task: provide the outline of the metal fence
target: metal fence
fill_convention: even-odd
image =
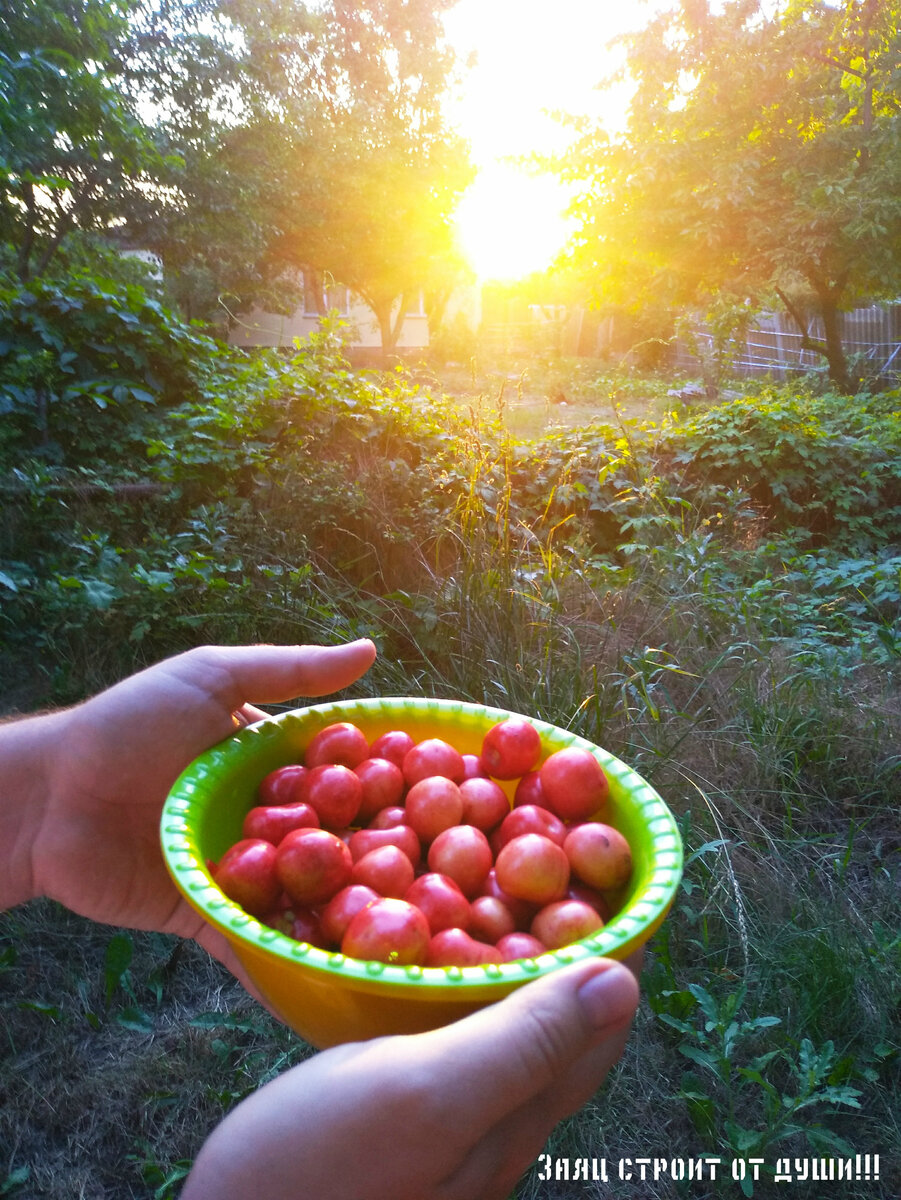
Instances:
[[[744,340],[732,348],[731,369],[741,375],[768,375],[784,379],[798,373],[826,372],[824,356],[802,348],[803,336],[787,314],[773,313],[757,317]],[[901,302],[887,305],[874,305],[853,310],[840,315],[842,340],[846,355],[865,369],[868,375],[894,376],[901,373]],[[691,332],[701,352],[696,354],[685,339],[677,339],[674,348],[674,365],[682,371],[702,371],[704,359],[713,354],[713,336],[700,325]],[[810,335],[822,340],[825,335],[820,318],[810,318]]]

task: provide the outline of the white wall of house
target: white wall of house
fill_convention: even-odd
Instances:
[[[444,310],[443,321],[450,324],[462,318],[473,332],[477,332],[482,323],[482,290],[477,282],[461,284],[452,291]]]
[[[256,308],[239,318],[230,335],[230,343],[239,346],[291,347],[296,341],[306,341],[319,328],[320,318],[315,296],[306,288],[304,304],[291,314],[276,314]],[[342,286],[328,287],[326,306],[348,325],[348,347],[360,349],[378,349],[381,345],[379,326],[374,314],[365,303]],[[397,350],[425,349],[429,343],[428,321],[420,294],[404,318],[397,344]]]
[[[154,278],[158,280],[163,280],[163,262],[161,256],[154,252],[141,249],[131,249],[125,248],[119,250],[120,257],[138,260],[151,268],[151,273]]]

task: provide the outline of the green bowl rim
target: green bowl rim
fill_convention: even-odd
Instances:
[[[459,715],[496,721],[524,714],[468,702],[439,698],[385,697],[332,701],[287,711],[243,728],[198,757],[180,774],[163,807],[160,830],[164,860],[177,887],[215,928],[288,962],[299,963],[339,978],[398,985],[411,984],[445,989],[491,984],[513,985],[545,975],[567,963],[613,954],[639,939],[644,929],[664,917],[676,893],[683,869],[683,844],[674,816],[660,796],[637,772],[610,753],[569,731],[531,717],[526,717],[557,750],[567,745],[586,749],[596,757],[607,774],[628,792],[628,805],[637,807],[650,835],[651,874],[629,905],[595,934],[555,951],[510,963],[460,967],[399,966],[351,958],[299,942],[261,923],[224,895],[213,880],[188,823],[193,806],[219,779],[234,757],[261,738],[279,740],[284,726],[318,715],[326,722],[353,719],[354,713],[401,715],[405,710],[451,718]]]

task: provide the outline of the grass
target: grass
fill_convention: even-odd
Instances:
[[[434,492],[457,488],[422,536],[392,532],[382,559],[386,573],[338,571],[326,545],[300,559],[296,542],[266,554],[266,593],[247,565],[277,523],[265,507],[252,520],[224,504],[215,522],[232,532],[237,547],[204,533],[225,571],[234,553],[245,560],[233,634],[332,640],[358,630],[375,634],[383,654],[358,692],[454,695],[527,712],[582,733],[637,767],[669,801],[683,829],[689,863],[675,907],[646,954],[641,1010],[624,1059],[596,1098],[554,1132],[546,1152],[572,1172],[580,1159],[605,1161],[613,1183],[549,1177],[542,1159],[519,1185],[517,1200],[607,1196],[660,1200],[739,1195],[886,1200],[896,1197],[901,1151],[898,983],[901,967],[897,801],[901,788],[901,697],[898,662],[887,641],[858,622],[856,639],[834,638],[825,616],[812,623],[800,586],[762,587],[774,560],[767,514],[758,510],[750,523],[728,512],[711,536],[709,512],[699,501],[664,503],[652,484],[620,493],[636,515],[634,553],[605,554],[549,503],[528,514],[517,498],[516,457],[531,435],[545,436],[550,406],[541,398],[559,364],[538,364],[529,380],[502,363],[495,377],[451,373],[446,384],[459,411],[474,413],[458,460],[433,464]],[[172,1197],[207,1131],[248,1090],[309,1052],[261,1011],[198,947],[91,925],[45,901],[0,916],[0,1096],[0,1193],[26,1199]],[[104,644],[104,613],[84,621],[70,605],[46,638],[63,659],[65,696],[123,670],[122,649],[152,657],[152,646],[129,641],[127,621],[167,622],[173,646],[225,628],[209,619],[209,596],[173,609],[179,592],[165,582]],[[774,1182],[779,1160],[853,1159],[856,1154],[880,1155],[880,1179]],[[392,474],[371,454],[363,460],[371,504],[359,536],[372,539],[396,519],[396,461],[385,451]],[[569,377],[566,419],[611,421],[610,384],[585,368]],[[666,380],[615,385],[624,419],[649,420],[671,404]],[[678,1181],[674,1167],[714,1157],[724,1161],[717,1178]],[[618,1178],[619,1162],[665,1159],[656,1179]],[[752,1187],[732,1178],[732,1161],[763,1158],[762,1176]],[[45,700],[30,673],[18,676],[21,706]],[[332,485],[322,505],[341,502]],[[316,479],[303,481],[312,504]],[[197,544],[180,534],[180,552]]]
[[[4,1096],[0,1132],[4,1154],[0,1169],[0,1194],[53,1198],[169,1195],[199,1148],[206,1131],[263,1078],[301,1059],[307,1051],[248,997],[225,970],[195,945],[154,934],[126,933],[93,924],[43,900],[13,911],[4,917],[2,974],[4,1053],[0,1070],[0,1092]]]
[[[679,383],[670,376],[637,379],[626,369],[602,369],[594,360],[536,356],[526,359],[488,360],[474,358],[469,364],[445,369],[437,376],[426,370],[419,377],[425,390],[438,390],[462,406],[501,412],[505,428],[516,439],[529,440],[560,430],[572,429],[602,421],[614,423],[620,420],[659,420],[668,409],[682,408]]]

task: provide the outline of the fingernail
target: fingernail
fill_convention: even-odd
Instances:
[[[637,1002],[637,985],[630,971],[619,963],[594,975],[578,988],[577,995],[587,1019],[597,1029],[630,1020],[634,1013]]]

